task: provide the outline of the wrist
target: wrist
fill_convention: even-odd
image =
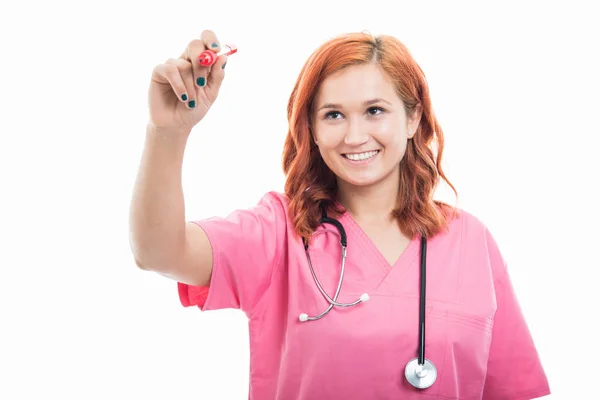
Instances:
[[[186,141],[189,136],[191,132],[191,129],[182,128],[162,127],[158,127],[151,122],[147,122],[146,131],[147,136],[166,138],[180,140],[182,139]]]

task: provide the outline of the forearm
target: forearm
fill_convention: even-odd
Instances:
[[[160,271],[167,271],[182,253],[185,243],[185,210],[182,183],[182,164],[188,135],[167,133],[159,131],[148,125],[144,148],[132,196],[130,207],[130,244],[137,265],[142,269]]]

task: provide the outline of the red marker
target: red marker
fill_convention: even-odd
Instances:
[[[234,45],[221,45],[221,51],[218,53],[212,50],[206,50],[200,53],[198,57],[198,61],[200,65],[207,67],[212,65],[216,62],[218,57],[222,55],[226,55],[228,56],[233,54],[237,52],[237,47]]]

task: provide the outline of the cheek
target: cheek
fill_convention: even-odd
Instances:
[[[388,138],[392,138],[400,135],[401,131],[401,125],[397,122],[393,120],[388,118],[389,119],[384,119],[378,122],[375,128],[379,134],[383,136]]]
[[[402,132],[402,126],[400,122],[395,120],[389,119],[378,121],[378,123],[372,127],[372,133],[376,140],[381,144],[385,146],[392,146],[396,148],[399,148],[403,146],[403,141],[404,135]]]
[[[327,125],[316,126],[315,134],[315,138],[317,139],[319,147],[321,151],[325,151],[337,148],[344,140],[344,130],[341,123],[337,125]]]

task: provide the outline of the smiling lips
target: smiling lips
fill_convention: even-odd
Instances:
[[[363,161],[371,159],[379,153],[379,149],[374,151],[370,151],[361,153],[353,153],[343,154],[343,157],[347,159],[348,160],[356,162],[359,161]]]

